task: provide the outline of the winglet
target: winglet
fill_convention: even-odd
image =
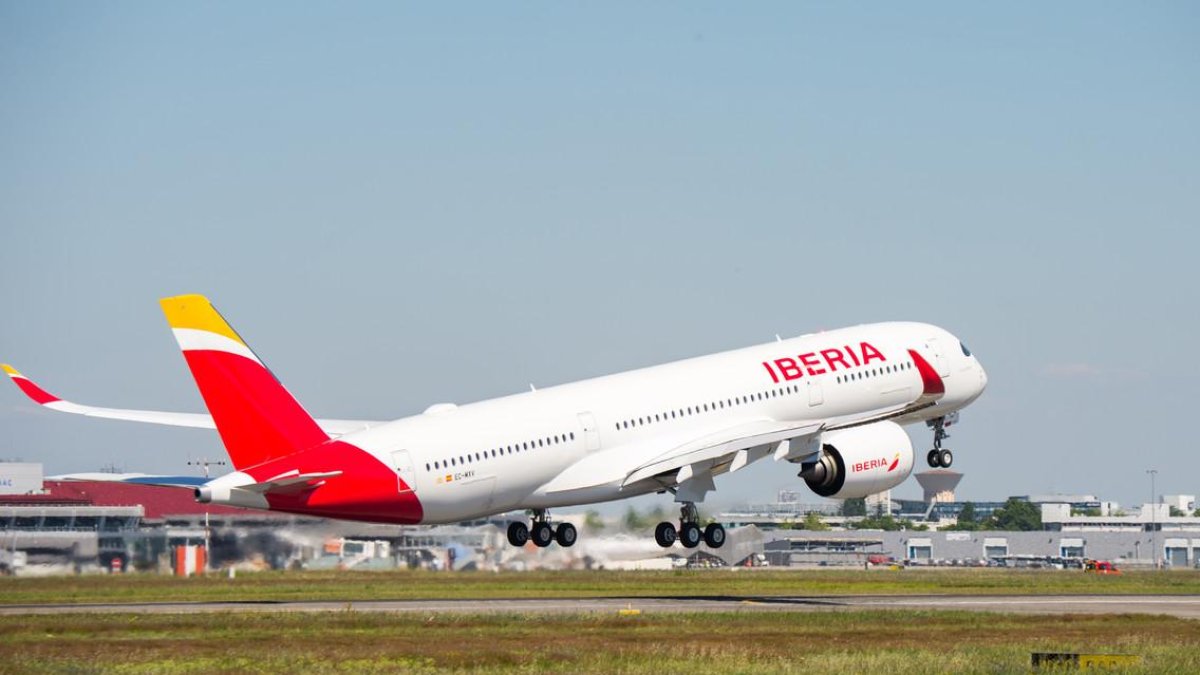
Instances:
[[[40,405],[44,405],[62,400],[60,398],[49,393],[23,375],[12,366],[8,364],[0,364],[0,369],[3,369],[18,387],[24,393],[32,400]]]

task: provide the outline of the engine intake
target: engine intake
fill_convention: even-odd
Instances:
[[[804,463],[799,475],[818,496],[840,499],[865,497],[899,485],[911,474],[914,462],[914,452],[911,440],[900,426],[892,422],[885,421],[823,434],[821,438],[821,454],[815,462]]]

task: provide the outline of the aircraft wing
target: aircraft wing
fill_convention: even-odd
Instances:
[[[784,441],[815,436],[823,428],[820,422],[797,422],[762,419],[742,423],[693,438],[677,438],[664,453],[661,441],[655,441],[653,446],[641,443],[621,445],[587,456],[541,487],[547,493],[562,493],[616,484],[624,487],[646,479],[658,479],[664,487],[683,483],[694,478],[710,478],[715,473],[733,472],[769,455],[779,446],[785,453],[774,452],[779,460],[789,455],[788,445]],[[646,460],[650,446],[660,451],[651,460]]]
[[[810,421],[801,422],[789,421],[759,420],[742,424],[699,438],[676,447],[629,471],[623,482],[623,486],[674,471],[678,472],[673,482],[682,483],[703,472],[710,472],[719,468],[735,471],[765,456],[772,446],[796,439],[816,436],[823,428],[823,423]],[[778,459],[784,458],[788,452],[776,453]]]
[[[64,400],[48,392],[8,364],[0,365],[20,390],[36,403],[51,410],[94,417],[172,426],[215,429],[215,425],[210,415],[206,414],[111,408],[84,405]],[[384,422],[368,420],[351,420],[317,419],[317,423],[329,436],[339,436],[376,426]]]

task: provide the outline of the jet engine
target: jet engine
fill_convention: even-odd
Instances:
[[[821,437],[821,452],[816,462],[805,462],[799,475],[815,493],[821,496],[839,499],[860,498],[886,490],[900,484],[911,474],[914,463],[914,452],[911,440],[900,426],[890,421],[885,421],[824,433]]]

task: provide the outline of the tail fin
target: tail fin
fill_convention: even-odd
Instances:
[[[300,451],[329,440],[328,436],[277,379],[203,295],[182,295],[161,300],[162,308],[235,468],[239,470]]]

